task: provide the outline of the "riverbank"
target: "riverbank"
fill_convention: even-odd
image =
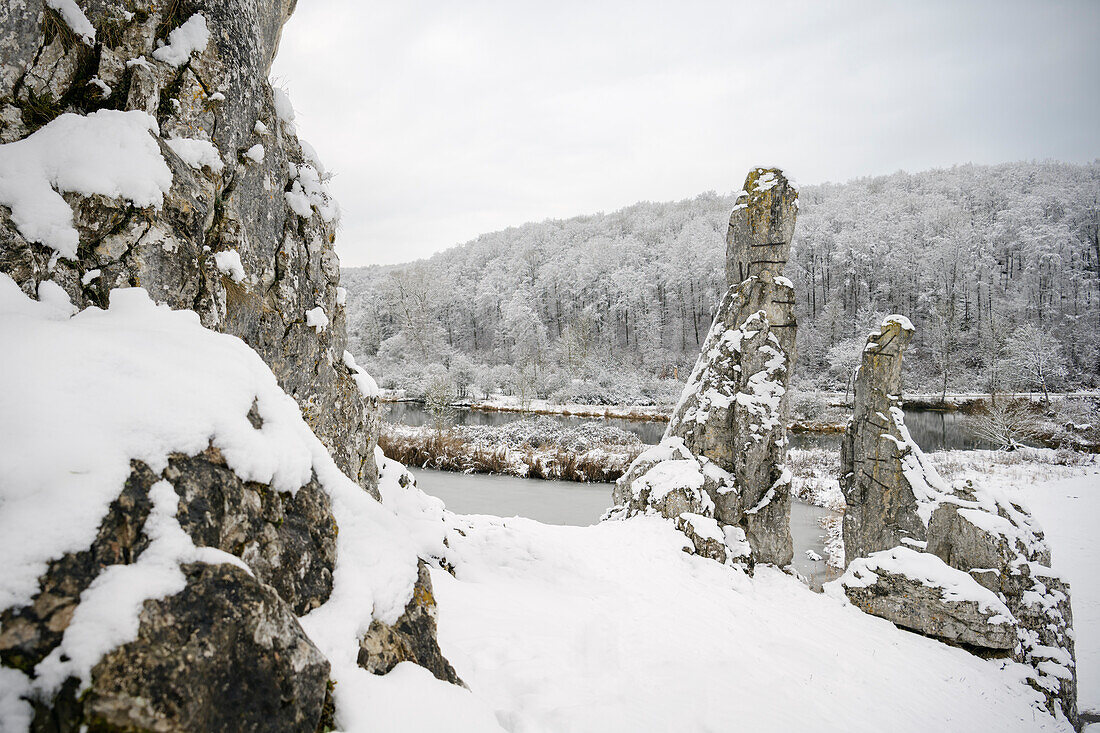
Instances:
[[[427,426],[416,427],[383,423],[378,443],[387,456],[412,467],[461,472],[508,475],[523,478],[560,480],[580,482],[614,482],[645,447],[637,435],[615,427],[592,422],[567,427],[549,417],[537,417],[500,426],[457,426],[440,429]]]
[[[928,450],[995,448],[1005,445],[1026,445],[1069,449],[1100,453],[1100,395],[1082,393],[1067,395],[1053,395],[1050,403],[1045,405],[1037,395],[999,395],[995,404],[983,402],[989,395],[948,395],[947,403],[933,403],[927,395],[907,395],[905,408],[907,424],[919,444]],[[445,424],[494,426],[535,416],[548,416],[576,426],[587,420],[599,420],[638,434],[643,443],[653,444],[659,440],[672,408],[668,406],[557,404],[542,400],[520,401],[513,398],[497,397],[491,400],[458,402],[446,407]],[[792,396],[788,430],[798,448],[818,442],[816,436],[836,436],[844,432],[850,412],[842,394],[796,391]],[[385,400],[391,413],[390,423],[418,426],[440,422],[437,411],[430,412],[421,402],[405,399],[391,393]]]

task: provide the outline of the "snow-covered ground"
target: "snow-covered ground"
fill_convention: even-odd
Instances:
[[[796,579],[764,567],[752,578],[715,562],[680,552],[684,540],[665,521],[645,517],[586,528],[553,527],[521,519],[472,521],[465,538],[452,544],[457,579],[442,571],[433,572],[443,650],[475,694],[493,708],[504,728],[519,733],[542,731],[712,731],[736,729],[760,731],[1014,731],[1059,730],[1039,708],[1039,696],[1022,682],[1022,668],[986,660],[910,633],[808,589]]]
[[[1069,580],[1071,587],[1078,679],[1078,704],[1081,711],[1100,712],[1100,549],[1096,541],[1097,523],[1100,518],[1100,467],[1087,475],[1026,485],[1019,490],[1044,530],[1053,553],[1053,567]]]
[[[455,576],[433,570],[442,649],[478,698],[495,711],[502,726],[517,733],[541,731],[621,731],[748,730],[883,731],[1060,730],[1041,710],[1038,696],[1024,684],[1021,666],[983,659],[897,628],[832,598],[812,593],[802,583],[771,568],[759,569],[755,577],[679,551],[685,540],[661,520],[642,518],[581,528],[549,526],[525,519],[459,517],[464,534],[449,537]],[[1054,566],[1072,582],[1082,712],[1100,707],[1100,555],[1088,540],[1100,511],[1100,468],[1046,466],[1037,462],[1008,463],[979,454],[964,465],[956,454],[954,475],[981,475],[1023,496],[1046,528],[1055,552]]]

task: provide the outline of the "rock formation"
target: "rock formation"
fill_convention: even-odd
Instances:
[[[1069,588],[1050,567],[1051,555],[1040,528],[1025,508],[994,491],[976,488],[968,481],[948,488],[912,439],[903,421],[901,375],[902,355],[914,329],[903,316],[890,316],[868,339],[856,381],[853,415],[842,443],[841,485],[847,504],[843,527],[847,571],[827,591],[895,624],[987,656],[1005,656],[1030,666],[1029,683],[1045,697],[1047,710],[1076,724],[1076,679]]]
[[[78,4],[29,0],[0,6],[0,278],[10,277],[30,298],[66,300],[78,309],[108,307],[114,288],[143,287],[157,303],[196,312],[204,327],[239,337],[260,355],[344,474],[378,499],[375,447],[379,419],[375,385],[345,349],[344,295],[334,243],[338,209],[328,192],[324,167],[296,133],[289,99],[268,83],[269,68],[294,0],[162,2],[97,0]],[[159,469],[135,459],[90,546],[52,558],[31,600],[0,609],[0,688],[16,673],[32,680],[58,658],[62,637],[81,608],[82,594],[109,571],[140,562],[153,541],[147,526],[155,486],[172,492],[166,500],[188,541],[241,563],[183,564],[184,590],[144,604],[136,637],[96,662],[84,689],[70,676],[55,694],[35,696],[34,727],[43,730],[313,730],[331,716],[330,665],[296,618],[326,603],[333,588],[339,528],[331,501],[316,475],[291,493],[271,483],[242,479],[213,443],[195,454],[175,454]],[[405,659],[427,666],[439,679],[460,682],[436,644],[431,578],[421,569],[404,613],[393,626],[376,620],[361,641],[360,665],[378,675]],[[255,403],[246,416],[258,434],[267,430]]]
[[[734,528],[748,539],[753,561],[786,565],[791,559],[789,472],[785,470],[787,393],[795,352],[794,286],[781,274],[788,257],[797,214],[797,193],[778,169],[752,169],[730,219],[727,241],[727,289],[697,362],[665,434],[665,452],[682,452],[700,464],[698,471],[709,480],[699,487],[713,506],[683,510],[712,517],[728,536]],[[648,508],[670,518],[677,518],[678,502],[668,507],[667,494],[658,491],[664,506],[644,501],[642,483],[660,484],[641,472],[647,463],[640,457],[617,484],[614,499],[628,515]],[[667,470],[651,465],[647,472]]]
[[[325,170],[310,147],[297,139],[290,101],[267,81],[282,27],[296,3],[290,1],[161,3],[148,1],[89,3],[83,23],[64,17],[42,0],[0,6],[0,144],[23,140],[65,113],[85,114],[103,110],[141,111],[152,115],[160,132],[156,142],[171,173],[171,184],[158,206],[144,206],[110,192],[81,193],[81,185],[59,185],[72,209],[77,241],[64,253],[35,237],[1,206],[0,212],[0,266],[30,295],[47,279],[60,284],[77,307],[105,306],[110,288],[140,285],[159,302],[198,312],[205,326],[239,336],[263,357],[345,473],[373,491],[377,478],[373,449],[378,427],[373,393],[357,389],[355,361],[345,358],[346,340],[339,260],[333,248],[338,209],[327,190]]]
[[[894,547],[907,540],[924,541],[933,503],[947,489],[912,439],[905,425],[901,406],[903,353],[913,334],[912,324],[903,316],[894,315],[886,318],[878,331],[869,336],[855,382],[853,414],[842,440],[840,485],[847,505],[843,525],[846,563],[874,552]]]

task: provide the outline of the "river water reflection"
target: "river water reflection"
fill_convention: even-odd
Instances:
[[[973,435],[968,428],[966,417],[959,413],[912,409],[906,411],[905,422],[914,440],[925,452],[956,449],[964,450],[992,447]],[[636,434],[645,444],[657,444],[668,424],[664,422],[631,420],[622,418],[590,418],[560,415],[547,416],[567,426],[577,425],[595,420]],[[448,418],[454,425],[473,425],[496,426],[532,417],[524,413],[487,411],[464,409],[452,409]],[[432,418],[420,403],[388,403],[385,419],[390,423],[418,426],[429,424]],[[790,433],[790,446],[796,448],[821,448],[839,451],[840,434]]]

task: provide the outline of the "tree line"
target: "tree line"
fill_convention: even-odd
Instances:
[[[798,363],[795,380],[803,389],[845,389],[868,332],[889,312],[906,314],[918,328],[906,366],[907,391],[987,391],[1095,386],[1100,372],[1100,161],[1086,165],[1031,163],[957,167],[800,187],[799,218],[787,272],[798,293]],[[531,223],[488,234],[424,260],[397,266],[344,269],[351,351],[387,386],[422,393],[432,380],[448,379],[460,391],[501,391],[575,401],[638,402],[673,399],[696,357],[724,289],[725,234],[735,196],[709,193],[674,203],[645,202],[611,213]]]

